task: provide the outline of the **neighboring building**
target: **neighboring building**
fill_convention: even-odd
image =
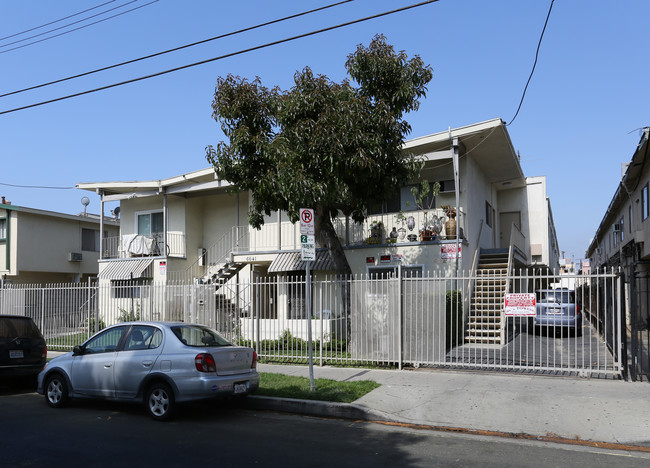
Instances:
[[[84,281],[89,277],[97,277],[100,241],[100,221],[98,216],[86,215],[71,215],[13,205],[3,197],[0,203],[0,277],[3,284],[21,284],[70,283]],[[113,236],[119,234],[119,221],[112,219],[103,221],[104,237]]]
[[[605,269],[615,269],[621,273],[621,279],[625,281],[624,297],[609,299],[624,305],[625,321],[626,325],[622,330],[627,339],[628,362],[631,375],[634,379],[643,374],[650,378],[650,293],[650,154],[650,128],[646,127],[629,163],[623,165],[622,178],[598,228],[586,252],[592,273],[601,272]]]
[[[479,266],[492,262],[491,269],[504,262],[509,269],[534,267],[536,271],[557,268],[559,255],[555,229],[544,177],[525,177],[503,120],[495,119],[406,141],[404,150],[419,155],[425,162],[419,178],[400,190],[398,195],[380,207],[369,210],[369,216],[363,226],[341,216],[335,224],[353,273],[389,277],[401,269],[404,275],[423,276],[436,273],[452,277],[461,272],[475,272]],[[99,280],[117,285],[124,281],[186,282],[223,284],[236,275],[245,278],[305,273],[300,258],[299,227],[289,222],[285,213],[273,213],[259,232],[247,225],[249,193],[231,194],[231,184],[218,178],[210,168],[162,180],[124,182],[80,183],[76,187],[98,193],[103,207],[106,201],[121,201],[121,236],[105,240],[99,265]],[[418,207],[411,190],[423,181],[441,183],[440,195]],[[334,271],[327,252],[320,250],[313,265],[315,278]],[[294,304],[290,291],[277,294],[288,298],[287,303]],[[288,316],[297,314],[289,307],[281,313]]]
[[[648,262],[650,255],[650,223],[648,219],[650,215],[649,187],[650,181],[650,167],[648,154],[650,129],[645,127],[643,134],[630,163],[623,166],[623,175],[618,187],[592,240],[586,252],[592,269],[600,269],[610,267],[620,267],[629,275],[636,270],[648,270]]]

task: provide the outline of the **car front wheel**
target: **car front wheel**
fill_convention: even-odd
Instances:
[[[154,420],[167,420],[172,416],[175,409],[175,403],[173,391],[170,386],[162,382],[151,385],[146,394],[145,401],[146,407],[149,414]]]
[[[59,374],[55,374],[48,377],[45,386],[45,398],[48,405],[55,408],[59,408],[65,406],[69,400],[68,387],[65,378]]]

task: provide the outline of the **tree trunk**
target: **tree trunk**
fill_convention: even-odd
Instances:
[[[337,235],[328,212],[328,211],[318,204],[315,209],[315,224],[319,239],[327,249],[334,265],[336,277],[341,287],[341,296],[344,314],[346,318],[346,336],[348,343],[351,336],[351,320],[350,316],[351,306],[351,270],[341,243]]]
[[[319,239],[327,249],[334,265],[336,276],[348,276],[352,273],[340,240],[337,235],[328,212],[322,206],[318,205],[315,209],[315,225],[319,235]]]

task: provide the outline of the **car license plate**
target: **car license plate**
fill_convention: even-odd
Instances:
[[[248,389],[248,387],[247,383],[238,383],[234,384],[234,394],[239,394],[246,393]]]
[[[12,358],[22,358],[24,357],[23,350],[9,350],[9,357]]]

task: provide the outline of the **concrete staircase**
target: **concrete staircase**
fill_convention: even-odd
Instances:
[[[465,333],[465,343],[493,345],[500,345],[505,343],[505,319],[502,315],[504,299],[507,288],[507,281],[509,262],[509,251],[504,249],[495,249],[481,252],[476,273],[477,276],[471,300],[470,309],[467,319],[467,325]]]

